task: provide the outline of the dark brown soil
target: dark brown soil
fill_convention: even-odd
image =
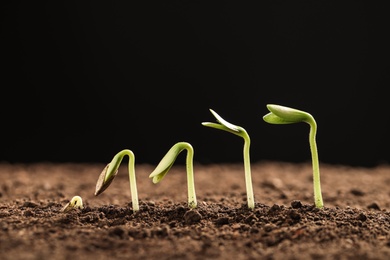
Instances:
[[[194,165],[195,183],[198,207],[192,210],[187,207],[187,184],[185,166],[174,166],[161,183],[153,184],[148,176],[153,169],[152,165],[136,165],[136,171],[140,210],[133,214],[127,169],[122,165],[112,184],[100,196],[94,196],[95,185],[99,175],[105,165],[101,164],[0,164],[0,256],[2,260],[13,259],[159,259],[386,259],[390,259],[390,190],[390,166],[385,165],[372,168],[361,168],[320,164],[324,209],[318,209],[313,206],[312,164],[298,164],[267,162],[252,163],[252,177],[256,203],[254,211],[247,208],[243,164],[206,165]],[[60,211],[75,194],[83,198],[84,208],[65,212]]]

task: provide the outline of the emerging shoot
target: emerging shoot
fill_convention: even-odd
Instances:
[[[172,146],[171,148],[162,159],[153,172],[149,176],[155,184],[160,182],[171,168],[180,152],[187,149],[186,166],[187,175],[188,195],[188,206],[191,208],[197,208],[197,201],[196,197],[194,179],[193,164],[193,160],[194,152],[193,148],[189,143],[185,142],[179,142]]]
[[[300,122],[304,122],[309,124],[310,126],[309,140],[312,159],[313,174],[314,196],[314,200],[316,208],[323,208],[323,202],[321,190],[320,179],[320,175],[318,154],[316,141],[316,137],[317,125],[315,120],[312,115],[306,112],[291,108],[283,106],[271,104],[267,104],[267,108],[271,112],[262,117],[264,121],[271,124],[290,124]]]
[[[74,196],[70,201],[70,202],[65,205],[62,209],[61,211],[64,212],[69,212],[70,210],[77,209],[83,209],[83,202],[81,197],[79,196]]]
[[[138,195],[136,183],[135,168],[135,158],[134,154],[131,150],[125,149],[115,155],[110,163],[106,165],[106,166],[103,170],[99,176],[97,183],[96,182],[95,196],[97,196],[107,189],[109,185],[110,185],[117,174],[120,165],[124,156],[129,156],[128,167],[130,186],[130,190],[132,198],[132,202],[133,212],[139,211]]]
[[[202,125],[222,130],[232,133],[241,137],[244,139],[243,157],[244,159],[245,181],[246,185],[247,197],[248,206],[250,209],[254,209],[254,197],[251,177],[250,154],[250,138],[245,129],[239,126],[234,125],[228,122],[221,117],[214,111],[211,108],[210,111],[214,116],[219,123],[203,122]]]

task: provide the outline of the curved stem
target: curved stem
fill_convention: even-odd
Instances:
[[[125,149],[118,153],[115,157],[119,158],[116,161],[114,157],[114,160],[118,166],[121,162],[124,156],[126,155],[129,157],[128,166],[129,178],[131,195],[132,199],[132,203],[133,211],[138,211],[139,209],[138,195],[136,182],[135,169],[135,157],[134,153],[130,150],[129,149]]]
[[[195,190],[193,165],[193,161],[194,151],[191,145],[187,144],[185,146],[187,150],[186,163],[187,178],[188,192],[188,201],[189,207],[193,208],[197,207],[197,202]]]
[[[132,199],[133,212],[134,211],[138,211],[139,209],[138,195],[137,188],[135,172],[134,158],[134,154],[130,151],[128,165],[129,176],[130,188]]]
[[[245,129],[239,126],[230,123],[225,120],[221,117],[214,111],[211,108],[210,110],[216,118],[219,123],[203,122],[202,125],[222,130],[226,131],[241,137],[244,139],[243,155],[244,165],[245,176],[245,180],[247,195],[247,202],[250,209],[254,209],[254,199],[252,183],[251,175],[250,154],[250,138],[248,134]]]
[[[316,141],[316,132],[317,126],[315,120],[311,117],[309,121],[308,122],[310,125],[309,141],[312,159],[313,175],[314,197],[315,204],[317,208],[323,208],[323,202],[321,188],[320,181],[320,177],[319,162],[317,146]]]
[[[248,207],[251,209],[255,208],[254,207],[254,198],[253,191],[251,174],[250,157],[250,139],[249,137],[247,134],[243,135],[244,141],[243,156],[244,160],[245,180],[247,193],[247,197]]]
[[[190,143],[184,142],[179,142],[174,145],[171,148],[162,159],[153,172],[149,176],[149,178],[152,178],[153,183],[157,183],[161,181],[165,176],[172,166],[175,161],[177,157],[183,150],[187,150],[186,165],[187,176],[188,196],[188,204],[191,209],[197,207],[197,202],[195,190],[193,163],[194,150]]]

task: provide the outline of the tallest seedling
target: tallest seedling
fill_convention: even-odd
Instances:
[[[318,153],[317,149],[316,138],[317,125],[312,115],[306,112],[299,110],[283,106],[271,104],[267,104],[267,108],[271,112],[263,116],[263,120],[268,123],[275,124],[289,124],[301,122],[307,122],[310,126],[309,140],[312,159],[313,175],[314,192],[314,196],[315,206],[318,208],[323,208],[323,202],[321,190],[320,179],[320,175]]]

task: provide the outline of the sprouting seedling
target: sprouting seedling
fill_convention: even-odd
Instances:
[[[130,190],[132,198],[132,202],[133,212],[139,211],[138,195],[136,183],[135,168],[135,158],[134,154],[131,150],[125,149],[116,154],[113,158],[111,162],[105,167],[99,176],[97,183],[96,182],[95,196],[97,196],[107,189],[109,185],[110,185],[117,174],[118,170],[123,158],[127,155],[129,156],[128,167],[130,186]]]
[[[275,124],[290,124],[300,122],[307,122],[310,126],[309,141],[312,159],[313,174],[314,196],[314,200],[316,208],[323,208],[323,202],[321,190],[320,179],[320,175],[318,154],[316,141],[316,137],[317,125],[315,120],[312,115],[306,112],[288,107],[277,105],[272,104],[268,104],[267,107],[270,112],[264,116],[263,115],[263,120],[268,123]]]
[[[214,116],[219,123],[203,122],[202,125],[222,130],[232,133],[241,137],[244,139],[243,157],[244,159],[245,183],[246,183],[247,199],[249,209],[254,209],[254,199],[252,183],[251,177],[250,154],[250,138],[248,134],[245,129],[239,126],[234,125],[228,122],[221,117],[214,111],[211,108],[210,111]]]
[[[194,178],[193,163],[194,150],[192,146],[187,142],[179,142],[174,145],[171,148],[162,159],[153,172],[149,176],[149,178],[152,178],[152,182],[155,184],[160,182],[171,168],[180,152],[187,149],[186,164],[187,177],[188,195],[188,206],[191,208],[197,208],[197,200],[195,190]]]
[[[79,196],[74,196],[62,209],[61,211],[63,212],[67,212],[74,209],[83,209],[83,202],[81,197]]]

